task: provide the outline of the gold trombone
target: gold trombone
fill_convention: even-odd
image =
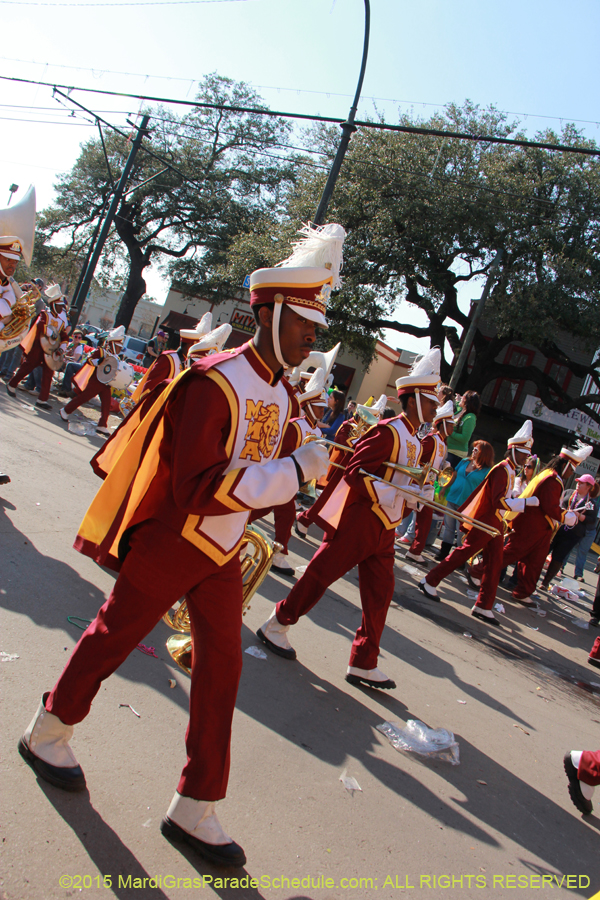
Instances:
[[[415,493],[407,489],[407,485],[403,486],[395,484],[360,468],[360,473],[372,479],[391,486],[407,497],[416,498],[420,504],[427,506],[438,512],[483,531],[493,537],[497,537],[501,534],[497,529],[469,516],[449,508],[435,501],[420,497],[416,497]],[[426,466],[420,469],[399,464],[389,464],[394,468],[401,472],[414,478],[418,485],[422,488],[424,484],[423,474],[428,467]],[[418,480],[415,474],[418,473]]]

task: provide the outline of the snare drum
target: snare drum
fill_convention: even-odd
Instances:
[[[130,385],[134,378],[134,370],[129,364],[121,360],[118,362],[118,368],[114,378],[110,383],[111,389],[124,390]]]

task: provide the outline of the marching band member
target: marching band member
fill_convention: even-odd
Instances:
[[[187,363],[188,351],[201,338],[211,332],[212,322],[212,313],[207,311],[194,329],[183,329],[179,332],[180,340],[179,348],[172,350],[164,350],[150,366],[145,374],[138,384],[131,397],[131,401],[136,405],[146,398],[159,385],[165,386],[180,373]]]
[[[278,603],[272,615],[257,632],[259,639],[273,652],[287,659],[296,659],[296,653],[287,636],[288,629],[316,605],[329,586],[358,564],[363,617],[352,646],[346,680],[355,685],[362,684],[383,689],[395,688],[395,682],[377,668],[380,640],[394,589],[394,544],[395,528],[402,519],[406,503],[416,506],[420,492],[414,485],[406,492],[412,477],[388,466],[390,462],[413,467],[420,462],[421,446],[416,432],[421,424],[432,421],[438,404],[435,389],[439,381],[440,350],[435,348],[416,363],[410,374],[397,380],[396,384],[403,411],[400,415],[370,429],[358,443],[342,479],[321,511],[320,517],[328,526],[323,543],[286,599]],[[405,490],[399,491],[393,485],[403,486]],[[407,499],[406,493],[412,494],[415,499]]]
[[[311,436],[317,438],[323,436],[317,424],[326,406],[327,394],[325,390],[326,374],[322,368],[318,368],[307,380],[303,380],[304,392],[296,395],[302,415],[290,419],[284,436],[280,458],[288,457]],[[288,545],[295,519],[295,501],[294,497],[286,503],[273,507],[274,519],[275,541],[283,548],[273,553],[271,568],[283,575],[293,575],[295,570],[288,560]],[[249,520],[252,522],[267,515],[269,510],[258,510]]]
[[[22,292],[13,277],[19,262],[23,259],[28,266],[31,261],[34,243],[36,202],[35,189],[32,185],[21,201],[13,206],[0,210],[0,352],[11,350],[19,344],[20,335],[25,331],[30,320],[30,313],[26,305],[18,303]],[[11,479],[6,473],[0,473],[0,485],[10,483]],[[5,335],[11,331],[11,325],[13,332],[10,339],[5,339]],[[14,390],[9,390],[7,385],[7,392],[14,396]]]
[[[112,466],[117,450],[134,432],[162,392],[185,366],[208,355],[221,351],[232,329],[228,323],[206,333],[205,328],[210,328],[212,315],[207,313],[195,329],[184,330],[179,351],[164,351],[146,375],[150,375],[156,369],[157,374],[146,381],[146,388],[140,392],[138,402],[131,406],[131,401],[135,398],[137,391],[130,397],[121,401],[120,408],[125,418],[90,462],[95,474],[104,479]]]
[[[447,456],[447,439],[452,434],[454,426],[454,405],[451,399],[438,409],[433,420],[433,427],[421,441],[422,447],[421,462],[424,466],[428,462],[431,467],[439,472],[442,468]],[[415,514],[416,518],[415,537],[409,549],[405,555],[406,559],[421,563],[425,561],[422,555],[430,531],[433,518],[433,509],[428,506],[423,506]],[[427,478],[424,492],[429,499],[434,499],[434,482],[437,474],[433,471]]]
[[[46,410],[53,409],[48,401],[53,375],[55,370],[48,365],[47,358],[48,350],[43,347],[46,342],[56,345],[51,352],[56,358],[58,353],[63,357],[69,342],[68,331],[69,325],[66,313],[66,298],[58,284],[50,284],[44,292],[49,309],[42,310],[31,329],[21,343],[24,358],[19,368],[7,384],[7,391],[11,396],[15,396],[15,390],[19,383],[41,364],[42,368],[42,379],[40,392],[35,406]]]
[[[325,523],[318,522],[320,511],[343,476],[343,470],[347,465],[355,445],[362,435],[380,419],[384,418],[388,396],[382,394],[377,402],[370,407],[362,405],[357,406],[355,414],[340,426],[335,435],[334,442],[341,445],[345,445],[349,448],[347,452],[335,447],[330,450],[330,465],[325,477],[325,485],[321,493],[312,506],[297,515],[295,527],[296,532],[300,537],[305,537],[311,524],[316,523],[326,528]]]
[[[197,853],[216,864],[238,866],[245,864],[244,850],[224,832],[215,812],[215,802],[225,797],[229,773],[231,726],[241,668],[242,581],[239,554],[250,512],[292,499],[301,483],[325,473],[327,452],[314,442],[302,446],[287,459],[277,459],[292,403],[282,379],[283,366],[296,365],[308,356],[319,327],[326,327],[326,299],[337,284],[344,233],[340,226],[324,226],[306,237],[319,247],[318,266],[307,266],[303,245],[285,262],[278,268],[256,270],[250,277],[251,304],[259,328],[250,342],[232,351],[206,357],[185,370],[166,387],[135,432],[127,438],[80,527],[76,548],[120,573],[109,598],[81,638],[56,686],[43,700],[19,744],[20,752],[41,778],[67,790],[83,790],[85,778],[68,744],[74,725],[85,718],[102,681],[110,675],[179,598],[186,595],[195,651],[192,664],[189,725],[186,736],[187,762],[160,831],[168,838],[188,843]]]
[[[526,606],[536,605],[529,598],[534,591],[548,553],[553,535],[561,524],[572,526],[577,520],[575,513],[561,508],[560,503],[565,481],[572,475],[576,468],[592,451],[592,447],[581,444],[575,449],[563,447],[559,456],[553,458],[541,472],[532,479],[520,495],[521,498],[537,497],[539,506],[526,505],[523,511],[514,510],[506,513],[505,519],[510,529],[503,551],[502,568],[517,563],[517,585],[512,592],[513,599]],[[472,567],[470,573],[473,580],[481,577],[481,565]]]
[[[104,347],[95,349],[89,356],[83,367],[73,378],[73,382],[78,392],[74,398],[64,407],[59,412],[63,421],[69,422],[69,416],[84,403],[96,396],[100,396],[101,406],[101,413],[96,432],[101,435],[109,435],[108,422],[111,403],[111,391],[110,382],[104,383],[98,377],[98,372],[106,365],[114,365],[114,360],[118,363],[118,356],[121,351],[125,334],[125,329],[122,325],[108,333]]]
[[[539,506],[539,499],[535,497],[512,499],[512,493],[516,469],[520,467],[529,455],[533,442],[531,420],[526,420],[521,428],[507,443],[508,448],[505,458],[491,469],[484,480],[458,511],[498,529],[499,535],[493,536],[465,521],[461,527],[467,534],[461,546],[453,549],[446,559],[433,568],[420,583],[420,587],[427,598],[439,601],[436,588],[441,581],[480,551],[483,556],[480,590],[470,614],[488,624],[499,626],[500,622],[495,617],[492,609],[502,569],[504,522],[504,512],[514,510],[523,511],[526,506]]]

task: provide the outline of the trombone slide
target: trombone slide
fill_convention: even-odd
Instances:
[[[423,505],[429,507],[438,512],[451,517],[481,530],[493,537],[499,536],[500,532],[492,526],[490,526],[462,513],[448,508],[442,504],[440,504],[435,501],[420,497],[418,497],[418,502]],[[401,486],[388,481],[361,468],[360,473],[385,484],[389,484],[401,493],[410,498],[415,499],[416,495],[413,491],[407,490],[408,485]]]

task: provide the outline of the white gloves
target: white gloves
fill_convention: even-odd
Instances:
[[[402,495],[407,507],[411,509],[417,509],[419,505],[419,500],[421,496],[421,490],[418,485],[403,485],[402,488],[403,493]],[[414,494],[414,497],[409,496],[409,494]]]
[[[567,511],[564,516],[564,524],[569,527],[573,527],[577,523],[578,519],[577,515],[571,511]]]
[[[395,520],[401,511],[403,499],[403,495],[390,484],[384,484],[380,482],[373,483],[379,504],[388,512],[390,519]]]
[[[423,488],[421,492],[421,496],[422,498],[430,501],[434,500],[435,488],[434,484],[426,484]]]
[[[534,496],[529,497],[525,498],[525,504],[528,508],[530,506],[533,507],[539,507],[539,498]]]
[[[503,501],[508,509],[514,512],[523,512],[525,508],[525,498],[507,498]]]
[[[327,471],[329,462],[329,454],[325,447],[319,444],[315,441],[311,441],[295,450],[292,456],[300,467],[304,478],[304,482],[308,482],[323,477]]]

